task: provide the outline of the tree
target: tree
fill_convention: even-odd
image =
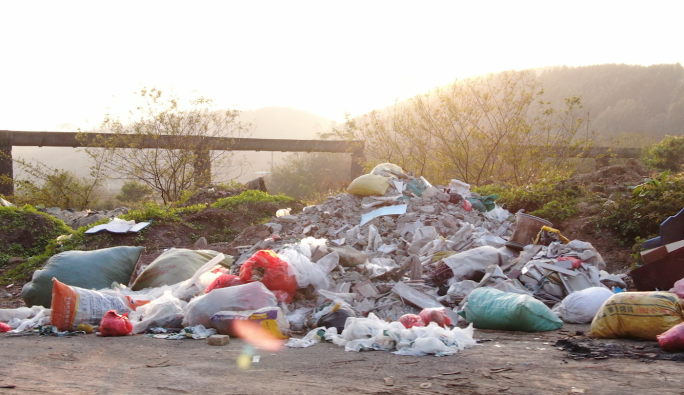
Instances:
[[[477,185],[492,181],[522,186],[542,176],[547,171],[569,170],[570,163],[565,158],[579,148],[587,146],[591,139],[579,133],[586,121],[579,115],[581,104],[579,97],[566,98],[564,109],[553,109],[550,102],[542,101],[543,88],[529,72],[505,72],[497,74],[463,80],[396,104],[389,109],[373,112],[354,119],[348,119],[344,126],[333,131],[337,137],[353,140],[366,140],[366,156],[373,162],[392,162],[417,175],[422,175],[436,183],[447,183],[452,177]]]
[[[79,210],[84,210],[97,202],[96,190],[105,179],[102,162],[96,162],[92,168],[91,178],[79,177],[73,173],[62,169],[53,169],[38,161],[31,163],[21,159],[15,160],[24,176],[14,181],[17,190],[16,197],[19,203],[52,207],[59,207],[64,209],[71,208]]]
[[[136,203],[145,202],[151,199],[152,195],[154,191],[147,185],[139,182],[135,180],[127,180],[123,185],[120,193],[116,197],[116,199],[124,203]]]
[[[176,96],[165,97],[160,90],[155,88],[150,90],[144,89],[139,93],[144,103],[131,112],[130,120],[126,123],[107,115],[101,125],[100,131],[114,134],[113,138],[105,138],[102,134],[82,133],[79,138],[88,139],[99,148],[86,150],[94,158],[105,158],[106,168],[116,178],[135,180],[148,186],[160,195],[165,204],[181,199],[183,191],[196,189],[211,182],[212,174],[219,182],[241,174],[244,162],[235,160],[233,152],[229,150],[211,151],[205,145],[206,140],[215,137],[239,138],[251,135],[252,126],[239,121],[239,110],[215,111],[211,100],[201,97],[184,105]],[[165,140],[164,135],[173,137]]]

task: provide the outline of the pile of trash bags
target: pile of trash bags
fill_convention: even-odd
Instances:
[[[411,176],[394,164],[383,164],[352,182],[346,192],[292,215],[287,209],[266,224],[272,235],[250,246],[241,246],[235,257],[208,250],[169,249],[145,268],[138,263],[141,247],[117,247],[93,251],[70,251],[53,256],[22,290],[28,308],[0,311],[0,317],[14,332],[51,324],[58,333],[74,332],[82,325],[104,326],[103,316],[115,326],[108,333],[118,334],[150,332],[161,338],[205,337],[213,333],[242,336],[241,325],[247,320],[277,340],[304,334],[287,342],[289,347],[307,347],[321,341],[331,342],[351,351],[382,350],[404,355],[450,355],[474,345],[474,328],[529,331],[558,330],[565,322],[592,323],[592,335],[601,336],[653,338],[683,322],[679,296],[670,292],[672,302],[658,311],[666,319],[647,333],[636,333],[618,321],[627,294],[624,276],[608,274],[601,254],[588,242],[567,239],[541,219],[536,238],[516,240],[516,216],[495,203],[496,196],[476,196],[463,181],[453,180],[449,186],[432,186],[426,179]]]

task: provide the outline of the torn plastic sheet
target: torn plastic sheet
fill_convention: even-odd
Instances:
[[[111,233],[136,233],[150,225],[150,222],[141,222],[136,224],[134,220],[126,221],[118,218],[114,218],[109,223],[95,226],[84,232],[87,234],[94,234],[105,230]]]
[[[368,213],[361,216],[361,222],[359,225],[360,227],[375,218],[382,216],[391,215],[398,215],[405,214],[409,205],[396,205],[394,206],[390,206],[381,208]]]

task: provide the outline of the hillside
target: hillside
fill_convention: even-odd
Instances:
[[[641,135],[655,141],[662,139],[665,135],[684,135],[684,68],[680,63],[645,66],[618,64],[609,64],[575,67],[566,66],[547,68],[540,72],[539,78],[543,83],[545,91],[544,98],[555,103],[562,103],[564,99],[574,95],[582,98],[584,109],[589,112],[591,128],[603,136],[610,137],[622,134],[634,134]]]

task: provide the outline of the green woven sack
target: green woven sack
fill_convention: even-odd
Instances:
[[[486,329],[522,331],[531,332],[557,330],[563,325],[562,321],[543,303],[528,295],[505,292],[489,287],[477,288],[469,294],[464,317],[468,322],[472,322],[475,328]]]
[[[47,263],[42,269],[35,272],[31,281],[22,288],[22,296],[27,306],[40,305],[47,308],[51,307],[53,277],[65,284],[86,289],[97,289],[109,288],[113,282],[127,284],[140,256],[145,248],[143,247],[122,246],[90,251],[68,251],[57,254],[48,259]]]
[[[148,288],[153,288],[160,287],[164,285],[172,285],[191,278],[197,270],[219,254],[219,252],[208,250],[193,250],[177,248],[172,248],[162,254],[157,258],[148,266],[144,270],[135,280],[130,289],[136,291]],[[224,259],[219,264],[229,268],[233,262],[233,257],[227,254]]]

